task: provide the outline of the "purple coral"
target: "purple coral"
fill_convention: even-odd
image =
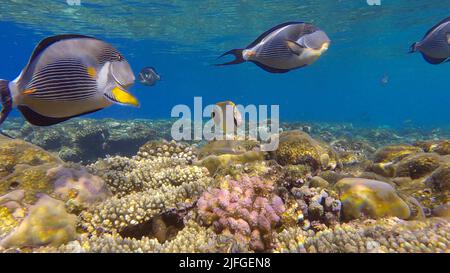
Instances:
[[[281,215],[285,210],[284,204],[281,198],[273,193],[273,184],[269,181],[264,181],[257,177],[243,177],[240,181],[231,180],[227,181],[227,185],[221,189],[217,188],[211,189],[203,193],[197,203],[200,218],[206,225],[212,225],[217,233],[227,232],[232,234],[239,240],[249,243],[251,249],[255,251],[262,251],[271,248],[272,240],[272,231],[281,221]]]

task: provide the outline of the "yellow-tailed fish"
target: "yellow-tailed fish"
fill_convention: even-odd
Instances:
[[[262,34],[253,42],[244,49],[233,49],[219,56],[234,55],[236,60],[221,64],[216,65],[220,66],[238,64],[249,61],[254,63],[263,69],[271,73],[284,73],[313,64],[323,53],[327,51],[330,44],[330,40],[325,32],[311,24],[302,22],[288,22],[276,26],[267,31]]]
[[[13,107],[17,107],[27,121],[34,125],[47,126],[59,123],[75,117],[101,110],[115,103],[135,106],[139,106],[138,100],[126,90],[134,84],[135,78],[131,67],[119,51],[109,44],[96,38],[79,35],[59,35],[44,39],[36,47],[28,63],[19,76],[13,81],[0,80],[0,96],[3,107],[0,117],[0,124],[5,120]]]

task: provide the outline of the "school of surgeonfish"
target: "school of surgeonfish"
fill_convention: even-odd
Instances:
[[[234,49],[227,52],[220,56],[234,55],[236,60],[221,64],[216,64],[220,66],[238,64],[248,61],[254,63],[266,71],[273,73],[284,73],[313,64],[322,54],[328,50],[330,44],[330,40],[326,33],[313,25],[308,23],[300,22],[288,22],[276,26],[263,33],[253,42],[244,49]]]
[[[11,82],[0,80],[0,91],[3,108],[0,118],[0,124],[5,120],[13,107],[17,107],[28,122],[34,125],[47,126],[59,123],[71,118],[98,111],[115,103],[135,106],[139,106],[138,100],[126,90],[134,84],[135,77],[129,64],[118,50],[109,44],[95,38],[79,35],[60,35],[44,39],[36,47],[28,63],[17,78]]]
[[[161,80],[161,79],[160,75],[156,72],[155,68],[151,67],[144,67],[140,72],[138,76],[139,82],[144,85],[149,86],[153,86],[155,85],[157,81]]]
[[[139,101],[127,90],[134,84],[135,78],[130,65],[120,52],[111,45],[99,39],[81,35],[59,35],[45,38],[36,46],[26,66],[14,81],[0,80],[0,100],[3,107],[0,113],[0,126],[15,106],[30,124],[41,126],[50,126],[78,116],[95,112],[115,104],[139,106]],[[330,40],[326,33],[312,24],[301,22],[285,22],[266,31],[244,49],[233,49],[219,56],[234,55],[235,60],[217,65],[221,66],[252,62],[270,73],[284,73],[313,64],[329,49]],[[411,53],[420,52],[426,61],[432,64],[440,64],[450,60],[450,16],[431,28],[420,41],[413,44],[410,49]],[[216,103],[224,115],[219,115],[216,110],[211,113],[216,126],[221,126],[226,133],[226,119],[230,115],[236,129],[242,125],[242,117],[235,104],[230,101]],[[139,80],[142,84],[152,86],[161,78],[153,67],[146,67],[139,74]],[[383,82],[388,82],[388,76]]]
[[[449,61],[450,55],[450,16],[437,24],[430,29],[425,35],[421,41],[413,44],[410,49],[410,54],[418,51],[422,54],[424,59],[429,63],[434,65],[443,63]]]
[[[240,112],[234,102],[230,101],[220,102],[216,103],[215,107],[212,112],[211,116],[214,121],[215,125],[221,128],[225,133],[230,133],[227,131],[227,120],[232,121],[234,129],[232,133],[234,133],[237,129],[241,127],[242,123],[242,116]]]

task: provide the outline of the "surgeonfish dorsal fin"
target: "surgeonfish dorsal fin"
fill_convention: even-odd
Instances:
[[[436,29],[441,25],[447,22],[450,22],[450,17],[448,17],[444,19],[435,25],[424,35],[423,39],[424,39]]]
[[[305,48],[305,47],[301,45],[295,41],[290,40],[286,40],[287,46],[292,53],[296,55],[301,55],[301,54]]]
[[[57,42],[70,39],[81,38],[85,38],[99,40],[97,39],[89,36],[74,34],[66,34],[62,35],[59,35],[48,37],[40,41],[33,51],[33,52],[24,70],[25,72],[30,65],[35,59],[41,53],[47,48],[53,44]]]
[[[270,29],[261,34],[258,38],[246,47],[246,49],[252,48],[253,47],[258,44],[267,36],[271,33],[286,26],[296,24],[301,24],[305,22],[297,22],[291,21],[293,22],[286,22],[273,27]]]

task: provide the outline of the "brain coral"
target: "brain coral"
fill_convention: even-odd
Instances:
[[[28,214],[18,227],[13,230],[4,238],[0,242],[0,246],[5,248],[12,247],[40,246],[45,245],[59,246],[76,238],[76,216],[71,214],[67,213],[63,202],[52,198],[46,195],[42,195],[34,205],[30,207]]]
[[[356,219],[365,216],[373,218],[379,218],[389,216],[394,216],[405,219],[409,218],[411,214],[408,204],[398,195],[394,187],[387,183],[379,181],[360,178],[344,178],[338,182],[335,186],[339,194],[343,207],[342,212],[345,219]]]
[[[335,169],[340,163],[336,153],[331,146],[318,141],[312,138],[307,134],[301,131],[291,131],[287,132],[283,132],[279,138],[279,148],[274,152],[272,152],[274,159],[279,163],[283,165],[296,165],[301,164],[309,166],[314,170],[318,170]]]

